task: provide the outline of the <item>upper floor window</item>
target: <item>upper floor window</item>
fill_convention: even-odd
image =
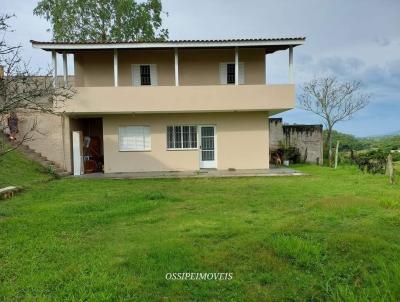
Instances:
[[[235,63],[234,63],[228,62],[230,63],[220,63],[220,84],[235,84]],[[240,62],[239,65],[239,84],[243,84],[245,83],[244,72],[244,62]]]
[[[132,82],[134,86],[150,86],[148,85],[154,86],[158,85],[157,69],[157,65],[155,64],[133,64],[132,67]]]
[[[150,69],[150,65],[140,65],[140,71],[141,85],[151,85],[151,78]]]
[[[227,65],[227,84],[235,84],[235,64],[229,63]]]

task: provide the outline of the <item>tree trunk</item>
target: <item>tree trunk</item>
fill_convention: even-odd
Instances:
[[[330,168],[332,165],[332,128],[328,128],[327,131],[327,138],[328,154],[328,164]]]

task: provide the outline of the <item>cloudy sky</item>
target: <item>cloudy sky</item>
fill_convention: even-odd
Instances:
[[[294,56],[296,82],[300,91],[302,83],[314,77],[325,75],[334,75],[343,80],[362,80],[365,90],[373,94],[371,102],[367,108],[356,114],[353,120],[341,123],[337,126],[338,130],[360,136],[366,136],[400,132],[400,0],[394,0],[268,0],[163,0],[164,10],[169,13],[165,18],[165,27],[169,29],[171,39],[251,38],[260,37],[286,37],[305,36],[307,40],[305,45],[295,48]],[[33,66],[41,66],[50,64],[50,55],[39,50],[32,49],[29,43],[29,39],[42,40],[50,40],[51,34],[45,30],[50,27],[45,20],[32,15],[32,11],[36,4],[37,0],[1,0],[0,13],[15,13],[17,17],[11,22],[15,32],[9,35],[9,40],[14,43],[20,43],[24,48],[24,56],[30,60]],[[268,78],[274,83],[287,83],[288,52],[274,53],[268,62],[269,66]],[[281,114],[286,122],[295,123],[319,123],[318,117],[298,109]]]

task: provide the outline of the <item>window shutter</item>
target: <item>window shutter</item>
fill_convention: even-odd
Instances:
[[[151,148],[151,142],[150,127],[143,127],[144,146],[144,150],[150,150]]]
[[[239,84],[245,84],[245,75],[244,66],[244,62],[240,62],[239,65]]]
[[[222,85],[226,85],[227,83],[227,63],[220,63],[219,67],[220,77],[220,84]]]
[[[132,72],[133,82],[132,80],[133,86],[141,86],[140,69],[140,65],[136,64],[133,64],[132,67]]]
[[[151,85],[153,86],[157,86],[158,84],[157,69],[157,65],[155,64],[150,64],[150,69],[151,81]]]
[[[129,126],[125,127],[119,127],[119,151],[143,151],[151,149],[151,144],[150,127],[146,126]]]

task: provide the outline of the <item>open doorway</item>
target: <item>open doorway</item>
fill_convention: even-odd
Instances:
[[[76,119],[72,119],[71,122],[73,132],[71,137],[73,144],[72,148],[73,150],[73,163],[74,175],[94,173],[99,172],[103,172],[104,168],[103,132],[103,125],[102,118],[78,118]],[[76,169],[80,169],[80,173],[76,173]],[[78,133],[80,135],[73,136]]]

